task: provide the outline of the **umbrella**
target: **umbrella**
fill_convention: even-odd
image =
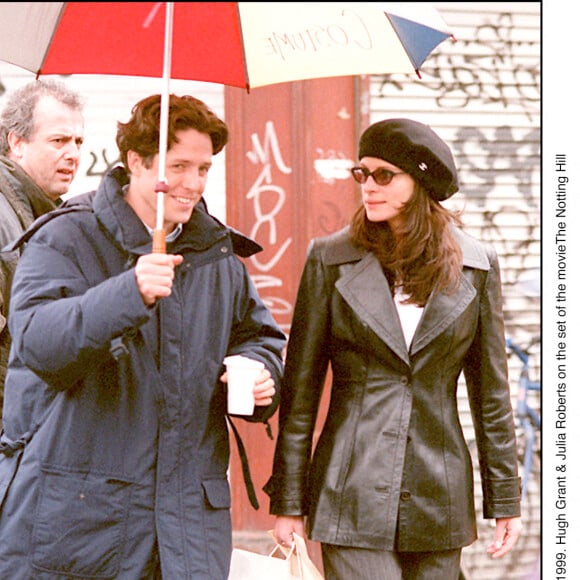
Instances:
[[[40,75],[61,74],[105,74],[158,77],[162,80],[157,220],[154,251],[164,251],[163,218],[163,194],[167,189],[165,174],[165,157],[167,146],[167,124],[170,78],[212,82],[247,89],[293,81],[328,77],[393,73],[418,74],[421,66],[432,51],[452,34],[437,10],[428,3],[401,3],[188,2],[0,2],[0,59]]]

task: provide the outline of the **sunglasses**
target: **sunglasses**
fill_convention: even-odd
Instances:
[[[406,172],[395,172],[383,167],[378,168],[372,172],[365,167],[356,166],[350,169],[352,175],[356,182],[363,184],[365,183],[370,175],[378,186],[387,186],[396,175],[404,174]]]

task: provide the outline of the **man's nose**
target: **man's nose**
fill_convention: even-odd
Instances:
[[[70,158],[79,159],[81,154],[81,150],[82,142],[75,141],[74,139],[71,139],[69,143],[67,143],[66,150],[66,156]]]
[[[192,168],[187,170],[184,174],[182,183],[185,188],[192,190],[198,190],[203,179],[198,169],[196,168]]]

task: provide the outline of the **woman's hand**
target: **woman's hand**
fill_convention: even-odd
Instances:
[[[305,536],[304,520],[303,516],[277,516],[275,522],[273,533],[276,540],[280,545],[290,547],[293,543],[293,538],[292,534],[293,532],[304,538]]]
[[[494,539],[493,543],[487,548],[487,553],[494,558],[499,558],[510,552],[515,545],[521,533],[522,527],[521,517],[514,517],[512,518],[497,518]]]

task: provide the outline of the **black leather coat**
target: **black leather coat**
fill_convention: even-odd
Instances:
[[[311,540],[354,547],[408,551],[446,550],[468,545],[476,539],[472,466],[458,415],[456,392],[461,372],[465,376],[481,460],[485,516],[489,518],[518,516],[520,499],[513,416],[507,373],[500,276],[496,252],[457,229],[464,263],[460,287],[456,295],[433,294],[429,300],[409,349],[406,345],[398,314],[386,279],[375,256],[352,246],[347,229],[311,243],[299,290],[288,348],[282,391],[279,434],[275,453],[273,475],[264,490],[271,496],[271,514],[308,515],[307,530]],[[329,411],[313,457],[310,461],[317,412],[329,362],[333,378]]]

